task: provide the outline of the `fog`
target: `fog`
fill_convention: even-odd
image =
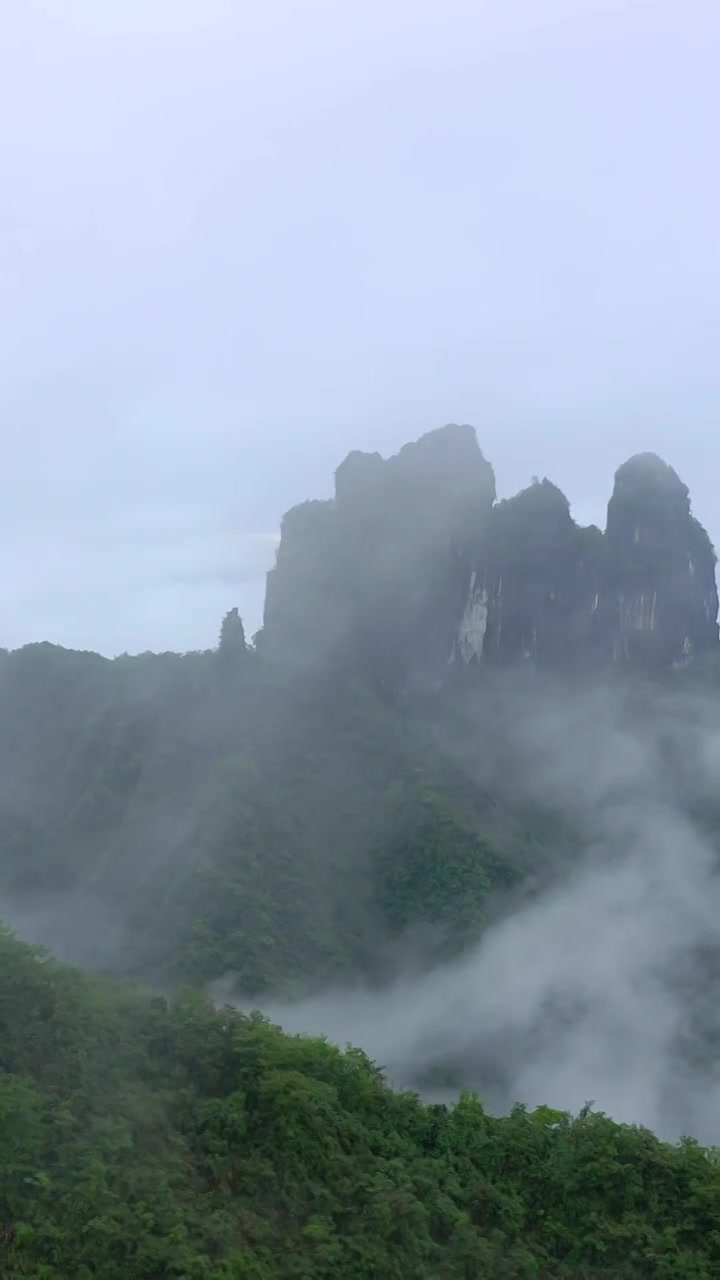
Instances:
[[[400,1085],[416,1088],[427,1097],[449,1101],[461,1087],[477,1088],[489,1108],[505,1109],[517,1101],[577,1110],[589,1101],[619,1120],[645,1124],[669,1139],[691,1132],[710,1144],[720,1142],[720,1067],[710,1044],[718,1028],[712,969],[703,968],[720,943],[720,889],[717,853],[693,812],[701,796],[714,796],[720,747],[718,707],[682,692],[633,695],[615,687],[570,693],[527,685],[521,694],[510,685],[527,683],[515,674],[493,696],[470,701],[467,720],[475,725],[475,753],[466,754],[467,769],[487,782],[502,761],[516,797],[535,796],[558,805],[584,830],[588,843],[581,859],[490,930],[470,955],[428,973],[408,972],[384,991],[355,988],[330,991],[294,1006],[264,1006],[264,1011],[288,1030],[326,1034],[339,1043],[359,1044]]]
[[[710,0],[693,0],[686,11],[668,0],[447,0],[366,0],[360,5],[275,0],[263,8],[225,0],[62,0],[7,5],[0,56],[0,155],[2,159],[0,365],[1,646],[43,639],[104,652],[203,648],[214,642],[217,616],[237,603],[252,635],[261,620],[263,582],[282,512],[294,503],[330,491],[332,469],[351,447],[389,453],[442,421],[474,422],[504,496],[546,473],[571,497],[578,522],[601,521],[615,466],[637,450],[656,449],[680,468],[714,534],[720,397],[717,119],[720,107],[716,59],[720,12]]]
[[[5,306],[0,317],[0,649],[41,640],[107,653],[210,648],[224,610],[238,604],[250,635],[260,626],[265,574],[273,561],[282,513],[295,503],[331,492],[333,469],[350,448],[387,453],[442,421],[474,422],[503,497],[546,473],[569,496],[578,523],[602,522],[615,468],[630,454],[652,448],[678,468],[716,542],[720,327],[718,6],[597,0],[367,1],[357,6],[276,0],[263,10],[229,1],[36,0],[5,14],[0,70],[0,153],[4,183],[0,261]],[[554,869],[461,960],[424,973],[409,940],[402,972],[387,989],[334,988],[301,1003],[262,1006],[281,1025],[361,1045],[398,1082],[447,1099],[462,1085],[477,1087],[492,1108],[520,1100],[577,1109],[588,1099],[617,1118],[720,1142],[720,1087],[710,1047],[716,1024],[710,985],[720,917],[710,806],[720,763],[718,708],[686,690],[631,695],[617,686],[572,691],[508,681],[468,697],[462,734],[442,746],[475,779],[554,806],[577,824],[585,843],[577,864]],[[119,907],[87,888],[0,904],[20,932],[90,965],[128,946]],[[182,845],[162,810],[154,827],[128,836],[135,868]],[[187,788],[177,822],[193,855],[202,815]],[[121,818],[109,837],[107,862],[126,852]],[[118,753],[136,763],[121,720]]]
[[[544,848],[509,908],[460,959],[428,970],[415,934],[394,946],[391,982],[325,987],[306,1000],[282,1003],[237,987],[232,972],[209,988],[215,998],[255,1007],[285,1028],[358,1045],[383,1067],[392,1083],[450,1102],[462,1087],[476,1088],[490,1110],[503,1111],[518,1100],[576,1111],[588,1101],[622,1121],[645,1124],[668,1139],[691,1133],[706,1143],[720,1143],[720,1032],[714,986],[720,966],[720,883],[718,879],[720,720],[716,681],[702,665],[650,681],[631,671],[560,678],[518,664],[504,671],[481,666],[460,693],[452,686],[405,708],[450,763],[511,809],[533,802],[563,817],[579,835],[580,850]],[[67,668],[54,651],[33,657],[25,676],[10,654],[5,689],[11,738],[3,742],[3,815],[12,845],[7,862],[26,891],[0,900],[0,913],[23,937],[48,945],[61,959],[146,977],[156,959],[175,946],[173,911],[165,910],[181,880],[191,887],[189,928],[204,930],[202,884],[191,879],[200,854],[231,878],[237,865],[266,861],[265,831],[281,878],[279,925],[273,917],[275,884],[262,876],[233,887],[232,912],[219,921],[218,957],[229,932],[314,927],[316,919],[307,902],[326,897],[336,837],[346,842],[342,905],[370,874],[370,850],[352,844],[347,794],[329,774],[322,720],[286,685],[263,684],[261,653],[244,653],[235,683],[225,684],[214,654],[109,663],[75,654]],[[287,803],[290,825],[303,810],[284,774],[263,775],[286,750],[291,758],[289,777],[301,791],[309,779],[292,760],[293,752],[307,756],[318,780],[312,801],[324,815],[295,846],[290,827],[267,825],[265,812]],[[374,762],[349,751],[336,765],[358,795]],[[365,748],[362,698],[379,710],[366,687],[343,728]],[[49,821],[35,840],[23,834],[23,823],[50,798]],[[77,704],[63,674],[80,668],[101,680],[80,685]],[[397,705],[379,722],[382,734],[397,731]],[[43,691],[58,700],[58,721],[48,723]],[[86,860],[87,872],[74,877],[68,855]],[[276,985],[294,981],[291,972],[272,969]],[[72,885],[66,892],[52,892],[53,876]],[[17,818],[25,851],[18,859]],[[376,778],[372,794],[387,799]]]

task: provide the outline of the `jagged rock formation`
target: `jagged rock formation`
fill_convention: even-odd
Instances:
[[[682,665],[718,646],[715,555],[706,532],[690,512],[688,491],[673,469],[651,453],[633,458],[617,471],[604,535],[597,527],[581,528],[573,521],[567,497],[549,481],[536,482],[511,499],[495,503],[495,478],[471,427],[453,425],[430,433],[386,461],[377,454],[351,453],[337,470],[334,500],[305,503],[285,515],[276,565],[268,577],[263,644],[267,652],[301,666],[328,661],[367,669],[383,686],[437,687],[447,676],[448,665],[505,664],[529,659],[547,668],[627,662],[658,669]]]
[[[466,600],[473,550],[483,540],[495,498],[494,472],[479,448],[473,428],[453,425],[427,434],[386,461],[377,454],[351,453],[336,471],[334,500],[301,504],[284,517],[276,567],[268,574],[263,649],[295,664],[360,663],[384,685],[435,683],[445,670]]]
[[[532,658],[547,666],[577,662],[598,651],[597,603],[602,575],[602,534],[596,528],[580,529],[571,518],[568,500],[556,486],[544,479],[494,507],[486,541],[471,577],[467,603],[459,629],[456,653],[466,663],[482,659],[497,664]]]
[[[606,535],[607,563],[602,608],[606,627],[611,638],[613,659],[662,666],[686,664],[696,655],[718,646],[718,597],[715,578],[715,554],[705,529],[691,514],[688,489],[673,469],[652,453],[633,457],[616,472],[614,492],[609,503]]]
[[[237,607],[233,607],[223,618],[218,647],[218,655],[225,661],[234,661],[245,656],[247,652],[247,646],[244,626]]]

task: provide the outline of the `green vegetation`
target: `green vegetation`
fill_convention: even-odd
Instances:
[[[395,832],[388,837],[377,857],[377,897],[390,927],[398,937],[417,927],[434,926],[441,941],[441,952],[458,951],[479,938],[493,895],[511,887],[520,877],[519,870],[499,854],[490,841],[479,834],[468,820],[455,811],[443,793],[425,786],[397,803]]]
[[[249,648],[237,608],[224,615],[215,651],[106,659],[41,643],[0,656],[0,917],[50,950],[28,946],[0,925],[0,1280],[720,1280],[720,1154],[687,1139],[674,1146],[587,1108],[575,1117],[542,1106],[495,1118],[462,1086],[471,1081],[505,1104],[518,1077],[532,1090],[564,1080],[565,1022],[578,1016],[583,1036],[579,1078],[593,1078],[594,1041],[585,1032],[599,1010],[598,1059],[611,1052],[657,1100],[644,1115],[677,1115],[667,1132],[680,1133],[695,1088],[713,1088],[720,1034],[711,1004],[720,958],[711,919],[711,867],[720,867],[720,815],[713,785],[716,737],[699,695],[719,686],[714,552],[677,475],[654,456],[638,456],[618,471],[605,534],[575,526],[565,495],[547,480],[495,505],[495,479],[470,427],[447,426],[388,459],[354,453],[337,470],[335,499],[304,504],[285,516],[276,566],[269,574],[264,629]],[[340,999],[355,985],[374,1016],[373,994],[397,990],[410,1015],[393,1071],[448,1106],[393,1089],[363,1051],[287,1034],[255,1013],[215,1007],[206,992],[223,990],[242,1007],[288,1008],[296,996]],[[584,867],[589,888],[576,918],[572,896],[521,942],[512,928],[479,946],[490,924]],[[448,1001],[471,1033],[455,1039],[436,999],[410,1007],[430,970],[434,989],[453,972],[491,1002]],[[556,692],[597,672],[607,681],[608,724],[597,698],[574,708],[600,727],[587,743],[576,716],[551,714]],[[696,702],[664,706],[644,694],[635,666]],[[607,894],[597,875],[628,849],[628,878]],[[674,934],[666,904],[678,899],[678,937],[656,949],[652,935],[654,893],[659,901],[656,932]],[[611,1000],[635,993],[617,1027],[602,1020],[606,986]],[[656,844],[662,874],[671,840],[678,873],[650,886]],[[640,999],[646,1012],[628,1049],[620,1043]],[[621,902],[632,910],[618,935],[605,927]],[[647,864],[650,913],[635,912]],[[699,899],[697,937],[682,945]],[[531,1057],[531,1078],[513,1068]]]
[[[191,993],[168,1002],[107,980],[85,976],[0,931],[0,1246],[3,1280],[411,1280],[612,1280],[651,1276],[661,1280],[702,1280],[720,1275],[720,1164],[716,1155],[687,1140],[675,1147],[588,1110],[574,1119],[545,1108],[494,1119],[473,1096],[463,1096],[454,1108],[423,1105],[414,1094],[391,1092],[378,1069],[358,1050],[340,1051],[322,1040],[287,1036],[256,1015],[214,1009],[205,998]]]
[[[404,704],[347,675],[297,680],[245,645],[241,622],[230,613],[217,652],[107,660],[43,645],[0,656],[0,914],[29,918],[49,902],[39,933],[97,972],[83,974],[0,930],[0,1275],[3,1280],[455,1280],[699,1280],[720,1276],[720,1159],[688,1139],[675,1147],[588,1109],[575,1118],[542,1108],[495,1119],[468,1093],[453,1106],[426,1105],[411,1092],[394,1092],[360,1049],[342,1052],[321,1039],[289,1036],[257,1015],[216,1008],[198,989],[222,977],[260,1004],[359,978],[381,984],[408,949],[419,968],[463,951],[508,906],[567,870],[587,832],[575,832],[569,816],[525,798],[502,753],[488,701],[481,735],[461,686],[438,699]],[[419,1064],[409,1079],[443,1087],[463,1084],[462,1063]],[[152,995],[96,971],[108,969],[165,995]]]
[[[34,917],[51,898],[51,911],[36,936],[68,959],[167,986],[201,984],[232,973],[241,992],[287,994],[349,977],[379,973],[400,933],[413,926],[427,926],[427,960],[471,940],[527,866],[530,842],[541,823],[478,786],[436,743],[421,716],[385,702],[363,681],[288,678],[244,644],[241,623],[231,612],[223,623],[223,640],[217,652],[107,660],[42,644],[0,656],[0,718],[7,730],[0,741],[0,911],[12,922]],[[559,827],[547,814],[546,854],[555,849]]]

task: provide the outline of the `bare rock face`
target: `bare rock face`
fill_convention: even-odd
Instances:
[[[641,454],[630,459],[616,473],[614,491],[609,503],[606,534],[607,564],[601,608],[603,624],[609,635],[613,660],[657,667],[683,665],[718,646],[718,598],[715,577],[716,558],[707,533],[691,513],[688,490],[675,471],[654,454]]]
[[[276,564],[267,577],[262,645],[264,651],[286,663],[304,668],[325,657],[333,642],[344,631],[346,610],[337,581],[335,511],[333,502],[308,501],[293,508],[283,517]]]
[[[495,664],[531,660],[546,666],[576,664],[598,649],[597,610],[603,559],[603,536],[596,528],[582,529],[571,518],[568,499],[546,478],[495,506],[478,563],[471,580],[467,604],[459,629],[457,653],[465,663],[481,660]]]
[[[301,504],[285,515],[276,566],[268,576],[263,649],[274,657],[302,668],[362,670],[385,688],[436,688],[447,678],[449,666],[499,665],[530,661],[544,667],[566,668],[621,663],[661,669],[685,664],[718,647],[715,556],[707,534],[691,513],[687,488],[672,469],[654,455],[636,456],[619,469],[609,506],[606,533],[574,523],[566,496],[548,480],[536,482],[511,499],[496,503],[494,473],[479,447],[472,427],[452,425],[430,433],[386,461],[378,454],[351,453],[337,470],[334,500]]]
[[[302,504],[284,518],[276,566],[268,576],[263,641],[264,650],[287,661],[304,665],[348,665],[369,671],[382,685],[433,685],[443,678],[466,598],[473,549],[483,537],[495,497],[494,473],[479,447],[472,427],[451,425],[425,435],[385,461],[377,454],[351,453],[339,467],[335,479],[335,498],[327,502]]]

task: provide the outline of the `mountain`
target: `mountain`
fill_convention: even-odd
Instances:
[[[321,1039],[287,1036],[255,1014],[244,1015],[189,992],[169,1002],[65,968],[0,932],[0,1245],[5,1280],[336,1280],[410,1280],[633,1280],[640,1277],[706,1280],[720,1267],[717,1221],[720,1169],[714,1155],[689,1140],[673,1146],[586,1108],[575,1118],[543,1106],[495,1119],[469,1094],[454,1107],[422,1104],[415,1094],[391,1091],[378,1068],[359,1050],[341,1051]]]
[[[6,731],[0,740],[0,914],[68,959],[165,983],[212,980],[232,972],[241,989],[259,994],[392,969],[392,948],[402,914],[388,879],[397,847],[410,864],[433,830],[442,830],[447,886],[425,919],[417,893],[417,924],[434,928],[434,947],[461,946],[465,933],[449,926],[453,908],[462,906],[469,937],[479,929],[493,884],[509,883],[534,841],[536,806],[510,803],[476,783],[432,741],[431,726],[388,704],[365,682],[290,678],[258,653],[227,643],[230,623],[216,652],[107,659],[39,644],[10,653],[0,660],[0,715]],[[478,878],[473,856],[486,868]]]
[[[354,453],[338,468],[334,500],[300,505],[285,517],[261,634],[249,645],[237,608],[225,613],[215,650],[106,658],[38,642],[0,657],[0,915],[27,943],[0,927],[0,1255],[7,1280],[334,1280],[334,1276],[533,1280],[708,1280],[719,1273],[717,1147],[698,1145],[720,1140],[720,1023],[713,991],[720,969],[719,661],[714,552],[676,472],[653,455],[636,456],[618,470],[605,531],[577,527],[563,493],[546,479],[503,502],[471,427],[445,427],[391,457]]]
[[[372,673],[382,688],[394,687],[408,677],[433,682],[449,658],[467,596],[472,560],[486,530],[495,496],[494,472],[480,451],[473,428],[452,426],[426,435],[386,461],[377,454],[351,453],[336,471],[334,500],[306,503],[289,511],[283,520],[277,562],[268,577],[262,644],[269,654],[300,667],[349,666]]]
[[[530,659],[546,669],[627,664],[658,670],[681,666],[718,649],[715,555],[706,532],[691,513],[688,491],[673,469],[652,454],[636,455],[617,470],[605,531],[579,527],[572,519],[567,498],[549,481],[536,482],[512,499],[496,502],[494,475],[471,427],[452,425],[430,433],[389,459],[353,452],[337,470],[334,499],[303,504],[285,515],[276,566],[269,575],[262,644],[277,659],[305,669],[328,663],[370,673],[382,689],[437,689],[447,678],[449,664],[509,664]]]
[[[244,1015],[189,993],[169,1002],[63,968],[0,931],[0,1217],[3,1276],[10,1280],[181,1280],[367,1280],[371,1277],[422,1280],[632,1280],[644,1276],[705,1280],[720,1267],[717,1224],[720,1171],[714,1155],[690,1141],[665,1145],[645,1130],[617,1124],[586,1107],[575,1119],[544,1106],[495,1119],[469,1094],[454,1107],[422,1104],[415,1094],[391,1091],[378,1068],[359,1050],[341,1051],[320,1039],[287,1036],[255,1014]]]
[[[264,629],[250,647],[236,608],[226,613],[216,651],[106,659],[41,643],[0,655],[0,912],[27,936],[49,944],[65,958],[167,985],[232,977],[237,989],[253,995],[306,992],[360,975],[377,982],[389,978],[410,952],[421,966],[463,951],[511,903],[555,875],[593,836],[585,815],[569,814],[569,801],[516,783],[518,744],[505,740],[519,713],[513,693],[524,671],[526,711],[538,702],[528,676],[561,680],[553,696],[560,702],[571,678],[591,688],[600,680],[704,673],[718,648],[714,553],[675,471],[650,454],[633,459],[618,470],[605,533],[575,525],[565,496],[546,479],[498,503],[493,472],[468,425],[432,431],[390,459],[353,452],[337,470],[335,499],[295,507],[284,519],[276,566],[269,573]]]

